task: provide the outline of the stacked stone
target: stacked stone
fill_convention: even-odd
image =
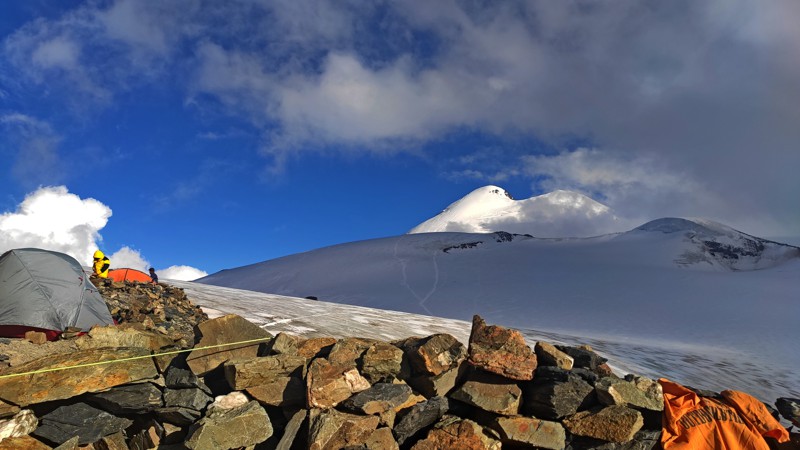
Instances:
[[[117,332],[126,346],[112,346],[115,326],[77,338],[82,349],[69,355],[55,355],[3,371],[0,375],[113,359],[120,362],[0,379],[0,450],[7,449],[304,449],[489,449],[512,448],[570,449],[658,449],[663,401],[659,383],[635,375],[619,379],[590,347],[555,346],[539,341],[532,350],[518,331],[486,324],[475,316],[468,347],[446,333],[391,342],[360,338],[323,338],[303,339],[281,333],[275,337],[239,316],[229,315],[198,324],[199,339],[192,352],[148,357],[160,344],[159,333],[134,329]],[[99,338],[104,345],[99,348],[87,343]]]
[[[182,289],[162,283],[147,283],[132,281],[116,282],[112,280],[93,277],[92,280],[105,300],[111,314],[118,324],[140,324],[144,329],[154,331],[166,336],[174,341],[179,348],[190,348],[195,342],[194,330],[197,324],[209,318],[199,306],[194,305],[187,297]]]

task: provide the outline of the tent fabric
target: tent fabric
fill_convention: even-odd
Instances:
[[[770,437],[781,443],[789,441],[789,434],[760,401],[743,392],[730,390],[723,391],[718,398],[703,397],[683,386],[663,378],[658,380],[663,390],[665,407],[662,419],[662,433],[661,442],[663,450],[701,450],[708,449],[731,450],[770,450],[770,446],[763,437]]]
[[[120,269],[114,269],[110,270],[108,274],[108,278],[118,282],[125,281],[152,282],[152,279],[149,274],[140,271],[135,269],[127,268],[122,268]]]
[[[35,248],[26,248],[7,251],[0,258],[0,335],[16,338],[21,330],[29,329],[50,330],[62,333],[67,327],[77,327],[86,332],[94,325],[109,325],[114,323],[107,306],[97,289],[89,280],[78,261],[66,254]]]

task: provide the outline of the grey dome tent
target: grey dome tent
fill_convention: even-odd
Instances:
[[[50,339],[54,338],[68,327],[77,327],[87,332],[93,325],[106,325],[114,323],[107,306],[97,289],[89,280],[81,265],[71,256],[57,252],[34,248],[9,250],[0,256],[0,336],[13,337],[22,337],[27,330],[45,331]]]

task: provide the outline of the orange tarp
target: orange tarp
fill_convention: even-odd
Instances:
[[[128,281],[149,282],[153,281],[149,274],[133,269],[127,268],[122,268],[120,269],[114,269],[109,271],[108,276],[109,279],[113,279],[115,281]]]
[[[771,449],[763,437],[771,437],[780,442],[788,441],[789,435],[785,428],[770,414],[765,405],[755,398],[742,392],[728,390],[721,392],[721,398],[702,397],[681,385],[662,378],[659,382],[663,388],[665,408],[663,415],[662,446],[664,450],[703,450],[707,449],[728,450],[767,450]]]

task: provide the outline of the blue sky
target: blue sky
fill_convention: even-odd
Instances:
[[[3,2],[0,23],[0,248],[49,243],[82,257],[90,246],[98,245],[109,254],[128,246],[141,260],[160,268],[184,264],[210,272],[343,242],[402,234],[477,187],[495,183],[520,199],[562,188],[583,192],[610,206],[621,217],[642,221],[665,216],[702,216],[760,236],[800,235],[800,150],[800,88],[799,6],[793,1],[645,2],[442,2],[202,1],[141,2],[117,1]],[[45,192],[69,205],[55,225],[68,228],[48,234],[48,226],[20,229],[18,218],[42,221],[25,209]]]

